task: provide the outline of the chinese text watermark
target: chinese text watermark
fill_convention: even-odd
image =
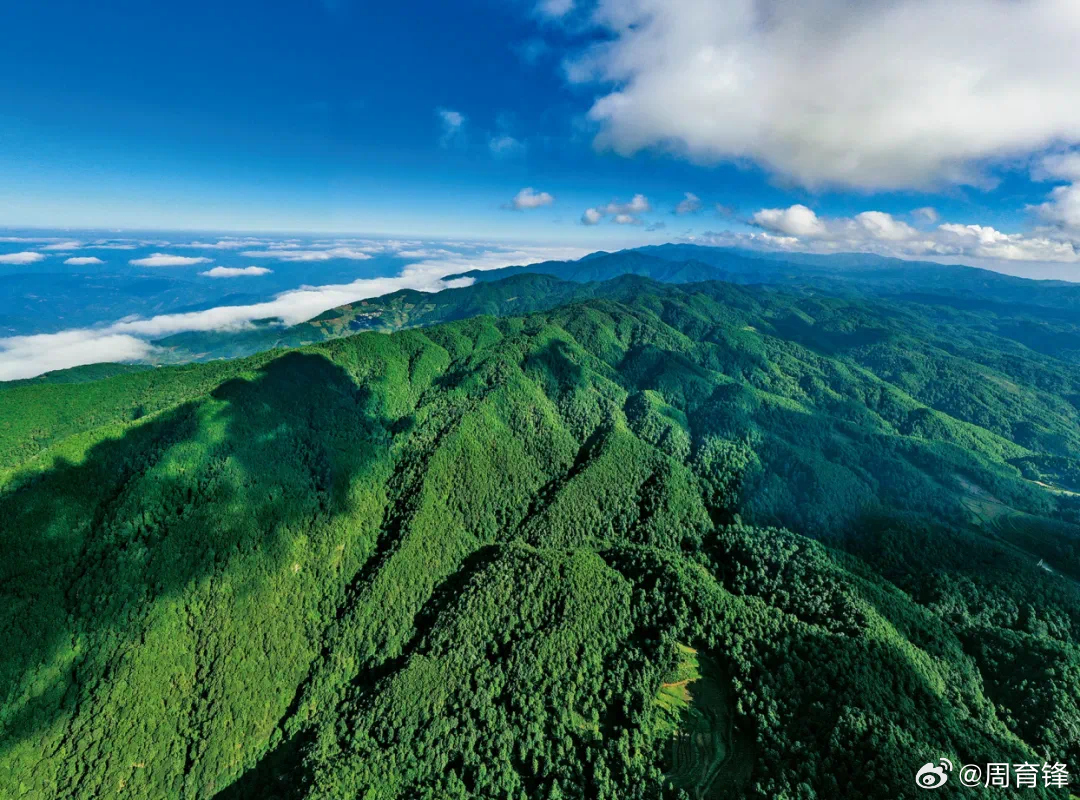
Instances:
[[[955,770],[952,761],[942,757],[937,763],[929,762],[918,770],[915,777],[916,784],[922,789],[936,789],[945,785],[954,773],[957,781],[964,787],[1005,788],[1064,788],[1070,785],[1068,769],[1064,763],[1006,763],[966,764]]]

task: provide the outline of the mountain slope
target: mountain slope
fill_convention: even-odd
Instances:
[[[1080,678],[1080,590],[1065,574],[1075,567],[1077,500],[1065,487],[1079,435],[1076,368],[1050,355],[1011,359],[1015,344],[955,319],[932,340],[921,336],[918,311],[710,284],[682,287],[633,282],[617,300],[602,297],[523,317],[480,317],[388,335],[366,333],[283,354],[126,374],[87,384],[32,384],[5,389],[0,493],[1,591],[0,793],[31,797],[130,795],[136,797],[677,797],[687,774],[707,796],[916,796],[913,774],[932,754],[964,763],[1080,759],[1075,686]],[[713,750],[680,750],[672,740],[694,730],[690,711],[663,705],[665,687],[678,683],[687,647],[700,653],[709,677],[683,709],[709,700],[708,719],[725,720]]]
[[[574,300],[620,293],[620,282],[601,287],[588,287],[559,280],[547,275],[524,273],[510,276],[503,280],[433,293],[405,290],[331,309],[304,323],[283,328],[277,319],[257,321],[251,329],[236,331],[204,331],[176,334],[153,342],[160,349],[157,358],[164,363],[177,363],[214,358],[235,358],[279,347],[295,347],[327,340],[366,330],[391,331],[484,315],[504,316],[543,310]]]

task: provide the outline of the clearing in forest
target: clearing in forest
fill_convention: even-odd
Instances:
[[[692,648],[679,644],[679,662],[662,684],[655,700],[660,736],[670,736],[666,775],[676,787],[684,789],[697,800],[723,796],[727,789],[742,782],[750,770],[746,749],[734,734],[732,699],[719,667],[710,659]]]

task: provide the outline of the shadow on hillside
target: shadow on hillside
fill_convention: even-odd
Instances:
[[[484,545],[463,560],[455,572],[438,584],[415,618],[415,631],[400,654],[356,675],[352,683],[355,693],[350,701],[349,716],[353,716],[376,699],[379,687],[407,666],[414,653],[424,645],[428,635],[444,611],[452,607],[473,579],[494,562],[500,551],[497,545]],[[233,783],[214,795],[214,800],[295,800],[303,796],[311,779],[311,773],[304,759],[305,752],[315,739],[315,731],[307,728],[284,739]],[[298,691],[295,706],[306,687],[302,686]]]
[[[64,461],[0,495],[0,642],[0,686],[6,687],[0,710],[0,757],[64,719],[90,715],[129,654],[146,645],[150,608],[195,586],[227,575],[225,596],[243,596],[286,567],[296,540],[316,537],[328,519],[351,509],[350,485],[371,474],[377,460],[386,454],[390,421],[381,416],[369,391],[357,385],[347,372],[320,355],[291,352],[267,364],[252,380],[231,379],[202,399],[179,406],[126,431],[121,438],[97,443],[80,464]],[[124,718],[124,709],[111,708],[108,723],[81,721],[81,731],[103,726],[106,740],[95,745],[111,750],[123,744],[107,739]],[[160,681],[174,685],[177,702],[193,702],[182,690],[183,679],[165,672]],[[217,609],[191,607],[180,614],[194,626]],[[80,732],[69,724],[64,742]],[[238,572],[253,563],[257,574]],[[203,653],[188,654],[197,663]]]
[[[538,380],[548,393],[549,397],[558,395],[560,390],[579,386],[584,382],[585,372],[577,360],[570,345],[560,339],[554,339],[540,351],[531,353],[525,359],[522,365],[522,370],[531,377]]]

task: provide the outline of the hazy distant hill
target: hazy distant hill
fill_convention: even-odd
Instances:
[[[1072,310],[1080,309],[1080,284],[1058,281],[1042,281],[1014,277],[982,268],[914,261],[853,253],[831,255],[764,252],[682,244],[667,244],[614,253],[597,253],[578,261],[546,263],[486,271],[471,271],[455,277],[469,277],[479,281],[495,281],[510,275],[534,271],[577,282],[600,281],[628,273],[674,283],[720,280],[742,284],[765,284],[790,287],[814,287],[834,293],[917,294]]]
[[[577,261],[544,263],[460,274],[475,281],[473,286],[432,294],[407,290],[332,309],[305,323],[285,328],[278,320],[261,320],[248,330],[181,333],[155,342],[161,349],[154,358],[160,364],[245,356],[273,348],[301,346],[365,330],[390,331],[483,315],[505,316],[547,309],[575,299],[621,296],[631,285],[624,281],[636,277],[675,285],[717,280],[801,294],[821,293],[851,298],[886,298],[893,301],[939,309],[981,315],[996,332],[1039,351],[1052,351],[1063,357],[1066,350],[1080,352],[1080,334],[1075,313],[1080,309],[1080,285],[1054,281],[1032,281],[980,269],[855,254],[824,256],[792,254],[795,264],[776,255],[688,245],[664,245],[614,253],[595,253]]]
[[[524,266],[515,266],[492,270],[473,270],[450,278],[469,278],[484,282],[498,281],[509,276],[531,273],[552,275],[562,280],[581,282],[605,281],[621,275],[630,274],[650,278],[658,281],[676,283],[695,282],[720,278],[715,267],[694,259],[676,261],[646,254],[639,251],[630,250],[614,253],[595,253],[580,260],[563,262],[553,261]]]

